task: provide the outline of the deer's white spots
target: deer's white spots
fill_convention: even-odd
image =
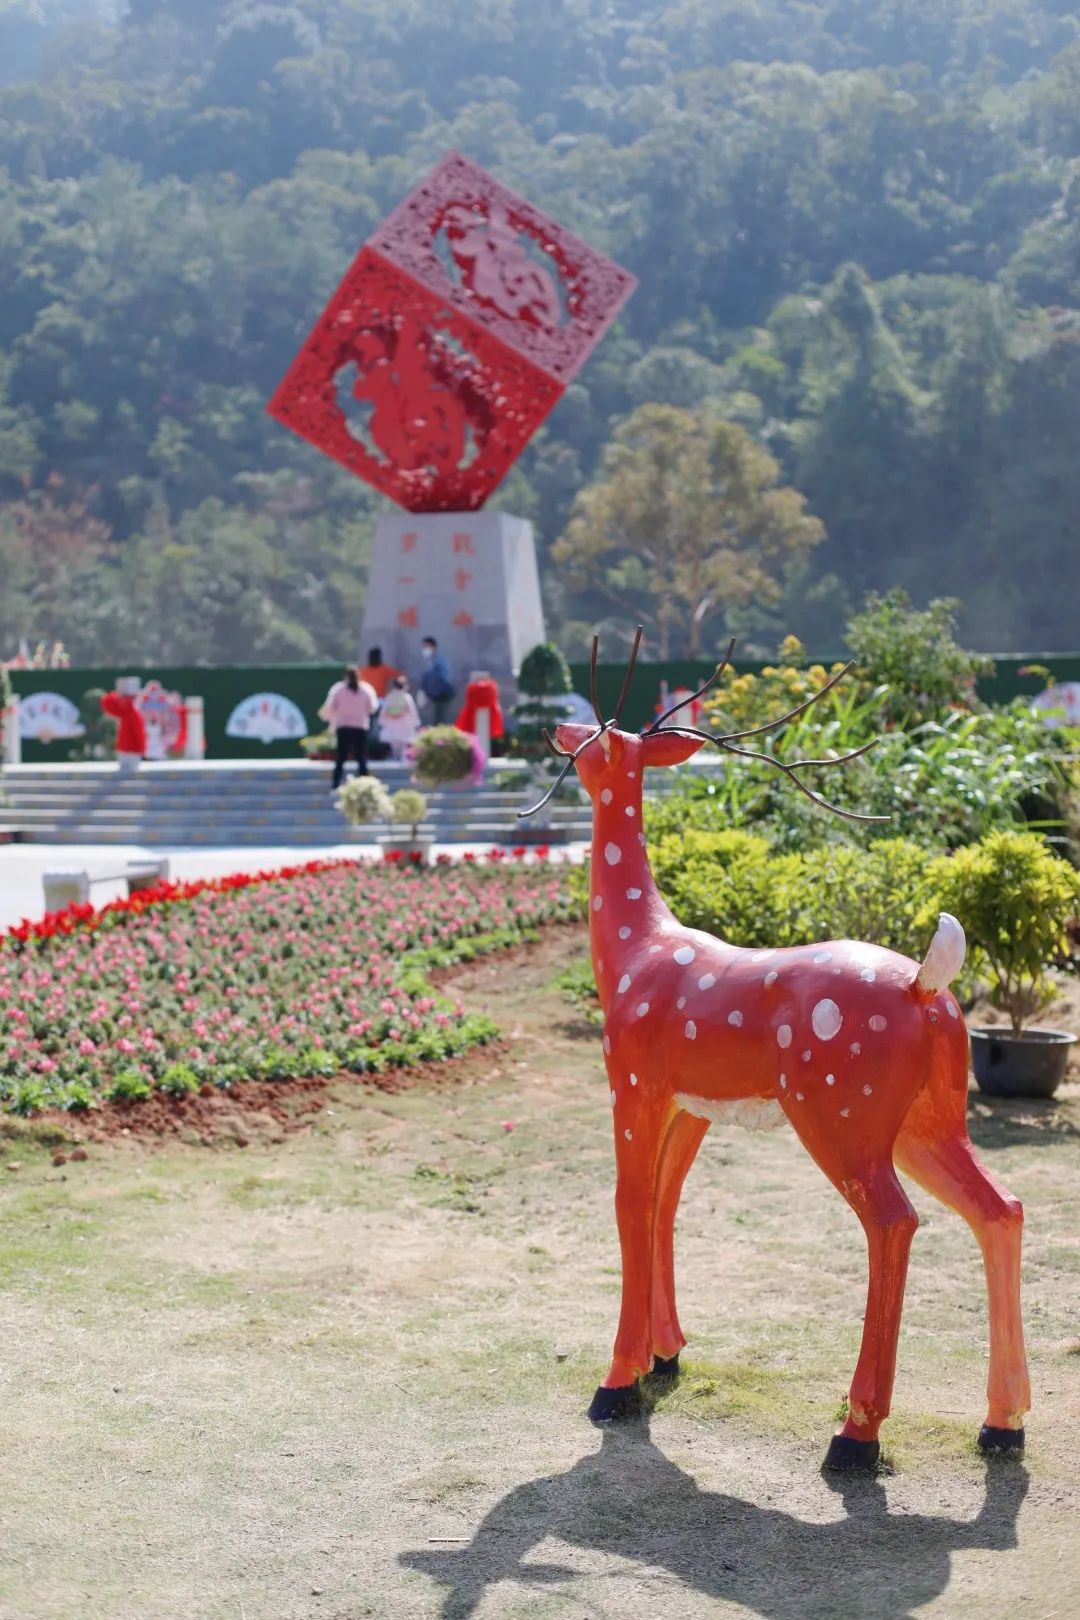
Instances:
[[[715,974],[710,973],[706,973],[699,978],[698,983],[699,990],[705,991],[712,988],[716,982]]]
[[[818,1038],[824,1040],[832,1039],[838,1032],[843,1022],[842,1016],[836,1003],[828,998],[823,998],[814,1007],[811,1020],[813,1031]]]
[[[638,1083],[638,1078],[635,1073],[631,1072],[629,1076],[629,1079],[631,1086],[636,1086]]]
[[[728,1023],[735,1027],[741,1027],[743,1020],[743,1015],[741,1011],[737,1010],[732,1010],[728,1016]]]
[[[687,999],[685,995],[678,998],[676,1005],[678,1010],[685,1008]]]
[[[623,974],[618,983],[617,988],[617,993],[622,995],[630,986],[631,982],[631,978],[629,974]]]
[[[625,940],[629,938],[631,934],[631,930],[629,926],[624,925],[619,928],[618,933],[620,939]]]
[[[627,1141],[632,1141],[632,1132],[629,1128],[624,1131],[624,1136]]]
[[[861,1044],[858,1042],[853,1042],[849,1049],[851,1055],[858,1056],[861,1051]]]
[[[954,1001],[950,1000],[946,1002],[946,1009],[950,1017],[955,1019],[959,1017],[958,1007]]]
[[[639,845],[644,846],[645,842],[645,836],[643,832],[639,831],[637,837]]]
[[[783,1049],[787,1048],[791,1045],[792,1033],[790,1026],[786,1024],[782,1024],[777,1028],[776,1037],[778,1045]]]
[[[811,1050],[808,1049],[802,1052],[802,1062],[808,1062],[811,1060],[812,1054]]]
[[[883,1015],[875,1014],[869,1020],[869,1028],[875,1032],[882,1032],[887,1026],[887,1020]]]
[[[866,1097],[872,1095],[872,1087],[869,1085],[864,1085],[863,1089],[863,1093]]]
[[[638,888],[631,887],[626,890],[626,898],[631,901],[635,901],[641,898],[642,891]]]
[[[600,894],[594,897],[592,904],[594,911],[599,912],[603,906],[603,898]]]
[[[649,954],[659,954],[663,950],[661,946],[654,944],[649,947]]]
[[[850,1108],[842,1108],[839,1112],[841,1118],[848,1118],[850,1115]]]
[[[795,1093],[796,1100],[800,1102],[804,1101],[804,1094],[800,1092]]]
[[[643,1001],[638,1006],[636,1010],[638,1017],[644,1017],[648,1014],[650,1007],[649,1001]]]
[[[635,816],[636,812],[634,805],[629,805],[625,807],[625,815],[631,818]]]
[[[832,952],[828,951],[823,951],[814,955],[813,959],[814,963],[823,963],[832,960]]]
[[[618,845],[613,842],[608,842],[605,847],[605,860],[609,865],[614,866],[618,864],[622,859],[622,850]]]
[[[688,946],[681,946],[674,951],[673,956],[674,961],[680,965],[688,965],[694,960],[696,953],[692,947]]]
[[[613,1088],[610,1093],[610,1099],[612,1109],[616,1108],[617,1098],[616,1092]]]
[[[601,791],[600,798],[602,803],[606,805],[611,803],[613,798],[613,791],[609,788],[605,788]]]
[[[636,771],[628,771],[627,776],[629,780],[635,780],[637,775]]]
[[[778,975],[776,970],[771,970],[764,976],[764,985],[767,987],[771,986],[777,979]]]
[[[877,976],[875,970],[871,968],[863,968],[860,973],[860,978],[867,983],[871,983],[875,982]]]
[[[785,1074],[781,1073],[779,1077],[779,1085],[782,1090],[786,1090],[787,1086],[787,1079]]]
[[[611,1049],[611,1040],[609,1035],[605,1033],[603,1037],[603,1048],[605,1055],[610,1055]]]
[[[827,1085],[832,1086],[836,1084],[836,1076],[832,1073],[827,1073],[825,1076],[825,1081]]]
[[[697,1033],[697,1027],[694,1020],[688,1020],[685,1026],[685,1035],[688,1040],[695,1040]]]

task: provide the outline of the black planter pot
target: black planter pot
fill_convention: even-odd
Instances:
[[[972,1063],[979,1089],[987,1095],[1002,1097],[1052,1097],[1065,1075],[1071,1046],[1078,1037],[1065,1031],[1035,1028],[1024,1029],[1018,1036],[1002,1026],[970,1028]]]

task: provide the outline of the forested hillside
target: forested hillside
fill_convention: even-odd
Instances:
[[[962,595],[964,637],[984,649],[1058,649],[1080,645],[1080,21],[1071,0],[550,0],[296,0],[291,5],[242,0],[0,0],[0,653],[20,637],[63,637],[75,658],[272,659],[355,653],[374,494],[265,417],[262,405],[365,234],[445,149],[456,145],[628,266],[642,283],[624,315],[501,490],[498,503],[535,519],[545,557],[567,527],[575,495],[592,481],[617,422],[643,403],[701,407],[746,427],[771,453],[827,534],[787,580],[784,601],[758,623],[797,631],[812,648],[836,648],[847,610],[867,588],[902,583],[916,597]],[[567,589],[551,566],[544,587],[572,653],[606,599]]]

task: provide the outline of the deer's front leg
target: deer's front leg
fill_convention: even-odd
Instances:
[[[653,1249],[651,1324],[651,1348],[655,1358],[654,1371],[670,1375],[678,1374],[678,1354],[686,1342],[679,1323],[676,1306],[674,1254],[674,1225],[684,1182],[709,1127],[710,1122],[679,1110],[669,1124],[662,1148],[658,1174]]]
[[[617,1175],[615,1203],[622,1264],[622,1291],[620,1317],[609,1372],[596,1392],[587,1414],[593,1422],[605,1422],[624,1415],[637,1408],[637,1380],[651,1369],[651,1315],[654,1231],[660,1154],[671,1105],[656,1107],[635,1088],[621,1098],[618,1085],[614,1110]]]

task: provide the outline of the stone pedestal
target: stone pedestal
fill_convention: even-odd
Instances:
[[[515,673],[526,653],[545,637],[532,525],[523,519],[483,510],[466,514],[397,512],[377,518],[359,656],[363,663],[370,648],[380,646],[384,660],[406,673],[415,692],[424,666],[420,648],[423,636],[434,636],[450,665],[458,702],[473,671],[488,671],[498,683],[505,708],[516,700]]]

